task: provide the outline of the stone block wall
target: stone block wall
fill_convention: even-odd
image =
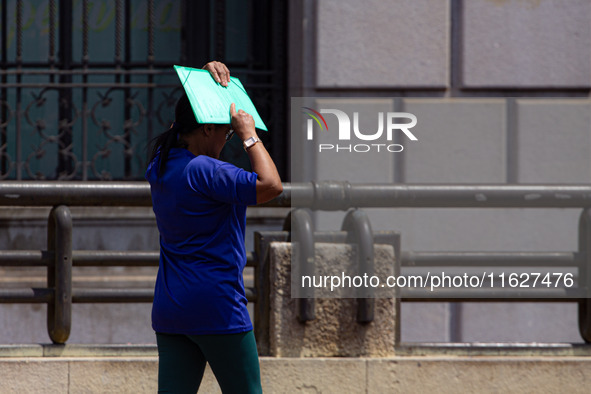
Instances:
[[[322,180],[347,180],[354,183],[524,184],[590,183],[591,179],[591,2],[584,0],[401,0],[360,2],[353,0],[303,1],[290,4],[290,85],[292,97],[312,97],[315,108],[348,107],[358,111],[409,112],[417,115],[418,123],[413,129],[419,140],[406,143],[404,151],[396,155],[367,158],[367,166],[361,169],[345,156],[334,153],[292,157],[292,169],[304,167],[304,172]],[[373,229],[400,231],[403,251],[576,251],[579,209],[368,209]],[[577,308],[575,304],[487,303],[402,303],[402,341],[520,341],[581,342],[577,329]],[[339,230],[345,213],[339,212],[317,214],[318,230]],[[329,137],[320,133],[319,142]],[[368,128],[375,131],[375,120]]]

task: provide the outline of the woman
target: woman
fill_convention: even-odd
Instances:
[[[154,211],[160,233],[160,263],[156,282],[151,324],[156,332],[159,357],[159,392],[178,393],[196,393],[201,382],[207,361],[224,393],[254,393],[261,392],[258,356],[245,296],[242,275],[246,260],[244,240],[246,207],[271,200],[282,192],[282,184],[274,164],[264,146],[257,137],[252,116],[230,105],[231,125],[198,124],[186,95],[182,95],[176,106],[174,124],[156,139],[146,177],[150,184]],[[218,160],[222,147],[234,134],[244,142],[253,169],[252,173]],[[221,62],[210,62],[205,67],[216,81],[225,86],[230,82],[229,71]]]

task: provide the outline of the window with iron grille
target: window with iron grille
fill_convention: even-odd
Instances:
[[[167,128],[173,120],[175,102],[182,90],[172,67],[173,63],[200,68],[209,60],[225,61],[233,75],[241,79],[270,130],[263,138],[283,176],[286,162],[285,47],[286,6],[283,1],[261,0],[43,0],[1,0],[0,19],[0,42],[2,49],[0,64],[0,180],[141,180],[146,167],[148,142]],[[248,162],[236,140],[222,152],[223,158],[248,169]]]

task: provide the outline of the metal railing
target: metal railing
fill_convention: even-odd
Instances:
[[[591,342],[591,308],[589,288],[581,283],[590,283],[591,249],[591,185],[394,185],[384,184],[354,185],[344,182],[320,182],[312,183],[284,184],[284,194],[263,206],[305,208],[331,211],[365,207],[498,208],[583,208],[579,230],[579,250],[575,252],[527,252],[523,253],[479,252],[406,252],[396,251],[397,265],[404,267],[417,266],[468,266],[472,264],[493,264],[499,266],[564,266],[577,267],[580,280],[577,298],[552,297],[547,295],[543,298],[525,298],[520,294],[500,299],[494,296],[465,299],[449,298],[454,301],[504,301],[577,302],[579,306],[579,327],[582,337]],[[0,290],[0,303],[48,303],[48,331],[53,342],[63,343],[68,339],[71,322],[71,303],[130,302],[151,302],[153,295],[150,289],[72,289],[72,266],[158,266],[158,252],[120,251],[73,251],[71,241],[72,223],[68,206],[151,206],[149,184],[137,182],[30,182],[8,181],[0,184],[0,206],[52,206],[48,224],[48,246],[46,251],[0,251],[0,266],[45,266],[48,270],[48,286],[44,288]],[[263,305],[268,289],[265,289],[264,271],[260,266],[262,257],[256,253],[248,253],[248,265],[255,268],[255,287],[247,289],[247,298],[253,302],[260,302],[254,312],[263,315],[267,305]],[[341,242],[350,241],[347,230],[354,234],[360,244],[367,243],[362,234],[363,220],[356,224],[351,218],[342,231],[328,236]],[[424,298],[419,289],[405,289],[401,294],[401,301],[442,301],[446,298]],[[300,304],[299,318],[305,322],[314,316],[313,302]],[[368,303],[357,312],[359,321],[371,321],[372,304]],[[280,237],[289,236],[289,228],[285,228]]]

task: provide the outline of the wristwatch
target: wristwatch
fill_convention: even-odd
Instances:
[[[255,137],[248,137],[243,143],[243,145],[246,152],[250,147],[251,147],[255,145],[257,143],[262,141],[259,138]]]

